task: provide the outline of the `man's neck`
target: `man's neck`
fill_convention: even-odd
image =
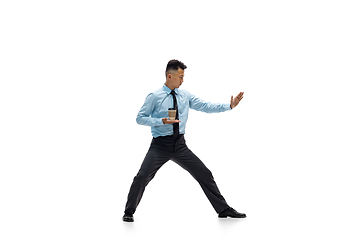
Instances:
[[[166,82],[165,84],[169,89],[174,90],[175,88],[174,87],[170,87]]]

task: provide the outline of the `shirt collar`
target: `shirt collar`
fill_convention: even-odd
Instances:
[[[170,94],[172,90],[169,88],[164,84],[163,86],[163,90],[168,94]],[[175,88],[174,90],[177,95],[178,93],[178,88]]]

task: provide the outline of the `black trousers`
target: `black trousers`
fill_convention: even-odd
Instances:
[[[221,194],[215,182],[211,172],[203,163],[187,146],[183,135],[178,135],[180,136],[176,139],[172,136],[153,138],[152,142],[138,173],[134,178],[133,182],[130,189],[124,213],[131,214],[135,213],[137,207],[142,197],[146,186],[154,177],[159,168],[169,160],[173,161],[189,172],[198,182],[217,213],[219,213],[225,210],[229,207],[224,198]]]

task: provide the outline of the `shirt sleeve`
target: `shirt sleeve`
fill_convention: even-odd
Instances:
[[[209,113],[215,113],[224,112],[230,110],[231,110],[230,104],[224,104],[207,102],[194,96],[195,95],[190,94],[190,100],[189,98],[190,104],[190,108],[195,110],[204,112]]]
[[[136,122],[141,125],[150,126],[157,126],[165,124],[163,123],[162,118],[152,118],[151,115],[154,109],[154,106],[155,98],[154,94],[150,93],[146,98],[144,103],[139,112],[136,119]]]

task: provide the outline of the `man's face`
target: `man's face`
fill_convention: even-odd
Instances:
[[[176,87],[174,88],[179,88],[183,82],[184,74],[184,70],[180,68],[178,68],[178,70],[173,73],[175,74],[172,74],[172,79],[173,85]]]

